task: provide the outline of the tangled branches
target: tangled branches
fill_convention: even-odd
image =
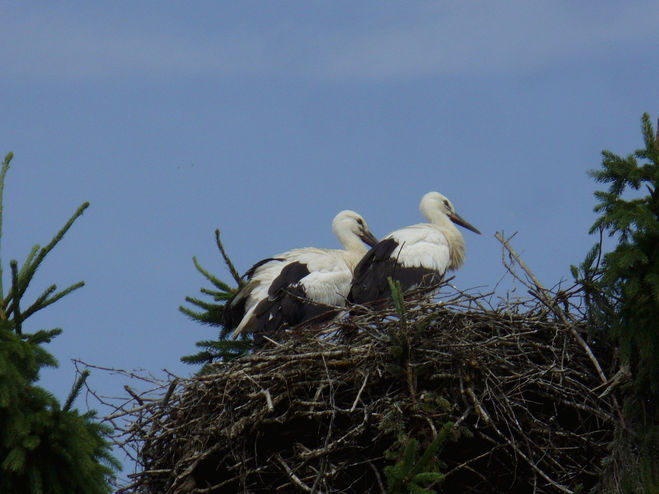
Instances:
[[[404,307],[375,310],[359,306],[332,322],[312,323],[275,334],[273,341],[260,351],[213,367],[211,373],[187,379],[173,378],[143,393],[134,393],[109,417],[118,430],[117,444],[135,453],[141,469],[120,492],[142,493],[407,492],[414,478],[425,479],[425,492],[572,492],[580,486],[588,488],[596,484],[620,417],[615,396],[616,379],[608,380],[596,357],[607,353],[607,349],[592,349],[583,326],[563,294],[553,294],[531,281],[533,299],[490,306],[486,297],[466,294],[444,284],[437,303],[420,297],[407,299]],[[126,426],[116,421],[127,418]]]
[[[616,420],[615,407],[585,351],[565,326],[540,307],[519,311],[520,306],[489,310],[474,309],[476,299],[463,295],[443,303],[409,302],[404,327],[394,309],[372,311],[358,307],[351,316],[323,326],[323,337],[313,325],[280,335],[279,341],[258,353],[216,366],[215,373],[172,382],[166,397],[150,402],[142,396],[142,404],[126,412],[131,418],[128,443],[138,443],[142,470],[124,491],[150,493],[199,492],[386,492],[383,468],[396,460],[396,445],[412,438],[427,446],[446,422],[454,423],[452,437],[435,456],[445,475],[445,491],[486,492],[501,491],[570,492],[578,485],[594,485]]]

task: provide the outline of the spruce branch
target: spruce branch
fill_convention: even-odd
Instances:
[[[32,304],[24,313],[25,319],[38,310],[46,299],[58,288],[53,284],[47,288]]]
[[[204,318],[204,314],[197,312],[191,310],[183,306],[179,306],[179,311],[194,320],[197,320],[201,322],[206,322]],[[186,296],[186,301],[190,301],[188,296],[187,298]],[[211,321],[208,321],[209,324],[211,324]]]
[[[445,442],[455,425],[451,422],[447,422],[437,434],[418,460],[416,460],[419,443],[414,437],[407,437],[401,458],[395,465],[385,467],[384,471],[388,481],[390,493],[416,493],[433,494],[437,492],[430,488],[445,479],[445,475],[434,470],[431,466],[431,462],[437,451]]]
[[[85,281],[80,281],[57,293],[50,298],[40,299],[44,296],[48,297],[56,287],[56,285],[51,285],[40,297],[25,313],[25,318],[42,309],[52,304],[75,290],[79,289],[85,285]]]
[[[390,336],[391,346],[390,351],[398,360],[398,364],[394,364],[397,369],[404,377],[409,390],[412,403],[416,401],[416,388],[415,383],[416,377],[412,368],[410,365],[411,347],[410,337],[407,330],[407,323],[406,312],[402,290],[399,280],[393,280],[391,276],[387,278],[396,311],[399,317],[399,330],[390,329]]]
[[[50,305],[75,290],[85,285],[85,281],[80,281],[57,293],[51,297],[47,298],[56,288],[56,285],[52,285],[46,289],[28,309],[23,314],[21,321],[23,321],[36,312]],[[15,313],[19,303],[20,297],[17,298],[13,297],[14,290],[13,287],[5,303],[11,302],[6,310],[7,314]],[[16,292],[21,293],[25,291],[24,287],[21,291],[20,287]]]
[[[13,309],[14,317],[14,329],[18,335],[22,335],[22,320],[20,312],[19,302],[16,298]],[[14,291],[18,285],[18,272],[17,263],[14,259],[10,263],[12,278],[12,291]]]
[[[0,241],[2,236],[2,223],[4,210],[3,209],[3,196],[5,177],[7,172],[9,168],[10,163],[13,157],[13,152],[8,152],[3,161],[2,166],[0,169]],[[4,298],[4,295],[2,281],[2,259],[0,255],[0,300]]]
[[[179,311],[181,312],[191,319],[203,324],[214,325],[220,324],[220,320],[218,316],[221,316],[222,312],[222,307],[214,304],[209,304],[197,299],[190,297],[186,297],[186,301],[199,307],[206,310],[203,312],[197,312],[183,306],[179,306]]]
[[[185,298],[186,302],[190,303],[208,311],[210,311],[217,308],[216,304],[210,302],[206,302],[200,299],[194,297],[186,296]]]
[[[401,325],[401,329],[405,330],[407,325],[406,318],[406,314],[400,280],[393,280],[390,275],[387,279],[396,311],[400,318]]]
[[[38,246],[33,247],[24,264],[17,276],[17,282],[12,287],[6,298],[2,302],[0,309],[4,309],[7,314],[11,313],[14,309],[18,301],[22,298],[39,266],[46,256],[62,238],[70,228],[77,218],[82,215],[85,209],[89,206],[89,202],[84,202],[76,211],[73,215],[54,237],[48,245],[39,250]],[[63,296],[80,287],[82,282],[73,285],[54,297],[43,306],[49,305]],[[35,259],[35,249],[39,251]]]
[[[47,254],[61,239],[76,219],[89,206],[85,202],[44,249],[37,245],[30,250],[21,268],[16,260],[9,261],[11,287],[6,294],[2,287],[2,258],[0,261],[0,366],[7,379],[0,379],[1,422],[0,458],[7,458],[0,467],[0,491],[5,492],[36,492],[48,491],[108,494],[119,464],[111,455],[111,446],[108,440],[111,429],[94,421],[94,412],[81,413],[70,409],[87,376],[88,370],[77,379],[63,408],[55,397],[37,384],[40,368],[58,366],[57,360],[43,347],[63,331],[58,328],[23,334],[22,323],[36,311],[53,303],[84,284],[78,283],[58,293],[54,284],[45,289],[25,312],[20,309],[25,304],[23,297],[36,271]],[[6,175],[12,155],[8,153],[0,170],[0,235],[2,222],[2,195]]]
[[[19,278],[23,278],[25,275],[25,273],[30,266],[33,260],[35,255],[36,255],[40,248],[40,244],[35,244],[32,248],[28,254],[24,263],[19,272]]]
[[[216,243],[229,270],[239,287],[242,287],[245,283],[234,266],[227,254],[220,239],[220,229],[215,230]]]
[[[194,307],[179,306],[179,311],[189,318],[201,324],[221,327],[217,341],[200,341],[195,344],[204,350],[192,355],[183,356],[181,360],[186,363],[193,364],[205,364],[200,373],[206,372],[209,368],[208,364],[217,361],[228,361],[246,352],[251,346],[250,341],[232,342],[227,341],[227,330],[224,326],[224,314],[225,304],[232,299],[238,290],[247,283],[239,275],[225,250],[220,238],[220,232],[218,228],[215,232],[216,244],[230,273],[239,286],[234,288],[209,272],[200,265],[196,257],[193,257],[194,266],[216,289],[201,287],[200,292],[212,300],[203,300],[199,298],[189,296],[185,297],[185,301]]]
[[[445,442],[454,426],[453,422],[446,422],[431,443],[426,449],[410,474],[415,475],[421,473],[423,468],[429,463],[441,445]]]
[[[213,297],[215,301],[225,300],[229,300],[234,294],[234,290],[228,291],[216,291],[208,289],[201,287],[200,292],[206,295]]]
[[[89,202],[86,202],[81,205],[66,223],[45,247],[41,248],[35,260],[26,271],[24,284],[22,290],[19,295],[22,296],[37,269],[46,256],[63,237],[74,223],[84,212],[89,206]]]
[[[198,262],[195,256],[193,256],[193,262],[197,270],[207,279],[212,283],[219,289],[225,291],[230,291],[232,290],[230,286],[222,281],[218,278],[213,275],[203,268]]]
[[[75,399],[79,394],[82,387],[90,373],[89,369],[85,369],[78,378],[75,382],[71,390],[63,408],[63,411],[68,411],[71,407]]]

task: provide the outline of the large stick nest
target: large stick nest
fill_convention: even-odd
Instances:
[[[583,327],[547,309],[547,303],[503,303],[498,309],[484,308],[482,300],[463,294],[434,304],[421,299],[408,301],[403,318],[392,307],[374,311],[359,306],[335,322],[312,324],[273,335],[273,342],[255,353],[215,366],[209,374],[172,382],[166,397],[144,402],[128,413],[132,421],[125,434],[138,449],[142,470],[124,491],[148,493],[388,492],[384,467],[396,463],[408,438],[415,438],[424,450],[447,421],[453,423],[451,438],[437,453],[432,464],[446,474],[444,482],[429,487],[440,492],[570,492],[578,486],[591,487],[596,483],[617,419],[616,403],[586,342]]]

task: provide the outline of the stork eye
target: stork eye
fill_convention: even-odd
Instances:
[[[357,220],[358,224],[362,227],[364,227],[364,223],[362,219],[360,218],[358,219]]]
[[[451,208],[449,203],[448,200],[445,200],[443,201],[446,208],[450,210]]]

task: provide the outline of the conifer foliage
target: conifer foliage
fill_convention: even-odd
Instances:
[[[21,267],[14,259],[10,263],[10,286],[5,294],[2,284],[2,263],[0,258],[0,492],[27,494],[99,494],[111,492],[110,483],[119,464],[110,454],[109,429],[95,421],[93,412],[81,413],[70,408],[88,374],[84,372],[77,381],[63,407],[54,396],[36,384],[41,368],[57,366],[56,360],[43,346],[61,333],[62,329],[38,330],[31,334],[25,324],[30,316],[84,285],[82,281],[60,291],[52,284],[31,303],[24,304],[24,295],[38,268],[49,253],[89,205],[82,204],[65,225],[45,247],[35,245]],[[2,222],[2,194],[5,178],[12,156],[10,152],[5,158],[0,171],[0,235]]]
[[[189,364],[202,364],[202,374],[208,369],[208,364],[217,361],[227,361],[244,354],[252,348],[252,341],[247,335],[243,334],[238,341],[231,340],[228,336],[228,329],[223,326],[223,314],[225,305],[245,282],[240,276],[227,254],[220,239],[220,232],[216,229],[215,234],[216,243],[226,265],[238,287],[234,288],[210,273],[200,265],[194,256],[193,260],[195,267],[213,286],[212,288],[200,288],[201,293],[209,300],[189,296],[184,300],[195,307],[195,310],[182,306],[178,307],[180,311],[191,319],[204,325],[208,325],[220,328],[218,339],[197,341],[196,346],[202,350],[195,354],[181,357],[182,361]]]
[[[624,158],[608,151],[603,151],[602,168],[590,172],[597,182],[609,185],[608,190],[595,192],[598,203],[594,210],[601,214],[589,232],[605,233],[617,240],[615,248],[602,256],[602,242],[594,246],[579,269],[573,267],[573,273],[584,287],[591,326],[605,331],[595,337],[610,339],[618,349],[623,368],[628,366],[633,379],[633,386],[626,392],[624,405],[627,424],[641,445],[641,455],[649,458],[647,474],[642,482],[646,485],[659,481],[659,469],[652,457],[659,454],[659,358],[659,239],[659,135],[655,134],[648,113],[642,116],[642,132],[645,146]]]
[[[600,183],[610,184],[608,191],[597,191],[595,195],[599,202],[594,210],[602,214],[591,227],[591,234],[601,229],[610,236],[617,238],[618,243],[614,250],[605,254],[599,267],[592,265],[601,247],[597,244],[583,267],[593,285],[589,285],[591,295],[594,288],[600,290],[590,307],[595,316],[610,328],[612,337],[619,343],[623,357],[632,366],[637,392],[647,398],[659,396],[659,334],[657,323],[659,319],[659,190],[659,147],[648,114],[643,114],[642,125],[645,147],[624,158],[608,151],[603,151],[602,169],[591,171],[591,175]]]

